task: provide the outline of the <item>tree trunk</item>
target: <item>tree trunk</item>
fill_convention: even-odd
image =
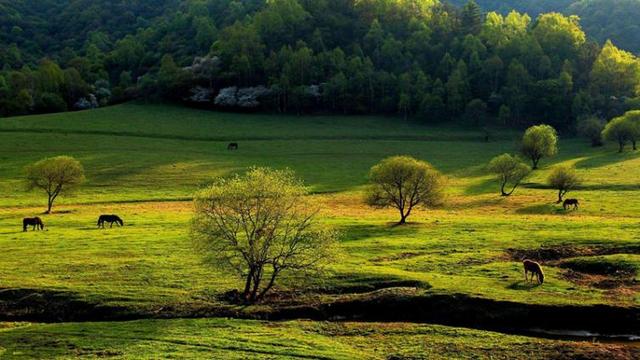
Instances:
[[[633,148],[634,151],[637,150],[636,142],[635,140],[632,142]]]
[[[540,159],[538,158],[532,158],[532,166],[533,164],[532,169],[534,170],[538,169],[538,164]]]
[[[619,143],[619,151],[617,152],[622,153],[624,148],[624,143],[620,142]]]
[[[254,270],[255,269],[251,268],[248,275],[247,276],[245,284],[245,286],[243,294],[243,297],[247,302],[249,299],[251,289],[251,285],[254,273]]]
[[[557,202],[558,204],[563,202],[563,198],[566,193],[566,192],[562,191],[564,190],[559,190],[558,196],[558,200]]]
[[[44,213],[49,214],[50,214],[52,209],[53,203],[53,199],[51,195],[49,195],[48,200],[47,211]]]

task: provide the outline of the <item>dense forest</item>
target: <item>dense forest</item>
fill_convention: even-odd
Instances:
[[[526,13],[533,17],[537,17],[540,13],[559,12],[568,15],[576,15],[580,17],[582,26],[587,35],[601,43],[610,39],[623,49],[637,53],[640,53],[640,26],[637,20],[640,16],[640,0],[477,0],[478,5],[485,11],[496,11],[506,15],[513,10]],[[449,0],[454,4],[463,6],[467,0]]]
[[[479,126],[490,120],[514,126],[545,122],[562,129],[572,129],[579,118],[594,115],[607,119],[640,105],[640,60],[609,41],[599,42],[584,32],[580,18],[558,13],[542,13],[533,18],[521,12],[485,12],[473,0],[458,7],[434,0],[276,0],[100,1],[78,0],[14,1],[0,0],[0,111],[5,115],[84,109],[136,98],[160,99],[219,109],[297,113],[399,114],[432,122],[465,119]]]

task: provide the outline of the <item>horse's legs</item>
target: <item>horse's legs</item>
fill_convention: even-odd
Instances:
[[[110,223],[110,228],[112,228],[113,224],[113,222]]]
[[[524,271],[525,282],[528,282],[528,270],[527,272],[526,267]]]

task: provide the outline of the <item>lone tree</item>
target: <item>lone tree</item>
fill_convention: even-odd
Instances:
[[[557,203],[563,202],[565,196],[569,191],[573,189],[581,183],[581,180],[578,176],[573,168],[565,167],[556,167],[549,176],[548,181],[548,185],[553,188],[558,190],[558,198]]]
[[[630,111],[619,117],[614,118],[607,124],[602,132],[602,136],[605,140],[617,142],[619,146],[619,153],[623,152],[624,148],[628,142],[631,142],[634,150],[637,150],[637,141],[640,137],[640,111]]]
[[[496,174],[501,185],[501,196],[509,196],[513,193],[520,183],[531,171],[530,167],[517,157],[509,154],[504,154],[496,157],[489,162],[488,170],[493,173]],[[512,185],[511,190],[507,193],[505,189],[508,185]]]
[[[532,168],[537,169],[540,160],[545,157],[550,157],[556,155],[558,150],[557,144],[558,140],[557,134],[555,129],[548,125],[536,125],[538,126],[533,126],[526,130],[522,140],[521,151],[523,155],[532,161]]]
[[[367,193],[366,202],[371,206],[380,208],[395,207],[400,213],[399,225],[405,224],[413,209],[417,206],[423,206],[428,207],[438,205],[443,200],[444,180],[443,176],[428,163],[408,156],[396,156],[385,159],[370,169],[369,179],[371,183]]]
[[[48,197],[46,214],[51,213],[54,202],[61,194],[68,191],[84,182],[85,179],[83,167],[79,161],[69,156],[57,156],[59,157],[46,158],[26,167],[26,177],[29,190],[37,189],[41,189],[45,191]]]
[[[217,181],[212,185],[195,196],[195,214],[192,224],[192,236],[197,248],[207,255],[206,260],[211,264],[241,276],[244,280],[243,300],[251,303],[262,299],[273,287],[279,275],[285,272],[301,275],[308,271],[320,269],[324,263],[330,260],[334,251],[335,233],[318,226],[316,218],[317,210],[311,206],[306,196],[309,192],[290,170],[274,170],[266,168],[253,168],[245,175]]]
[[[577,127],[578,133],[585,138],[590,139],[592,147],[598,147],[603,145],[603,139],[602,132],[604,129],[606,123],[602,120],[595,116],[591,116],[580,120]]]

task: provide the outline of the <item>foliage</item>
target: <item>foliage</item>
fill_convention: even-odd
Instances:
[[[523,155],[531,160],[533,169],[537,169],[540,160],[545,157],[550,157],[556,155],[558,151],[558,147],[557,145],[558,139],[556,131],[554,128],[548,125],[539,125],[530,127],[526,130],[523,136],[521,146],[521,151]]]
[[[594,147],[603,146],[602,132],[606,124],[606,122],[599,118],[595,116],[588,116],[578,121],[577,130],[580,135],[590,140],[592,146]]]
[[[444,180],[441,174],[428,163],[406,156],[396,156],[384,159],[378,164],[371,168],[369,175],[370,186],[368,190],[366,200],[369,205],[375,207],[394,207],[399,211],[401,218],[398,224],[405,224],[413,209],[418,206],[430,207],[439,205],[443,200]]]
[[[561,203],[568,192],[573,189],[577,186],[581,184],[581,180],[578,176],[575,170],[571,168],[563,166],[560,166],[553,169],[549,176],[547,180],[548,185],[554,189],[558,190],[558,198],[557,203]]]
[[[562,130],[571,129],[578,116],[594,113],[608,117],[621,116],[640,83],[638,59],[608,43],[603,46],[588,41],[577,18],[556,13],[541,14],[531,5],[532,16],[517,12],[484,14],[473,0],[456,8],[438,1],[373,0],[316,2],[305,0],[250,1],[220,0],[159,1],[151,5],[148,0],[91,3],[81,0],[58,3],[48,0],[29,9],[20,2],[7,5],[0,45],[3,68],[0,73],[0,112],[4,115],[63,110],[62,98],[68,110],[94,107],[93,96],[100,106],[136,98],[194,103],[201,107],[227,107],[227,89],[261,89],[260,100],[249,90],[245,101],[235,99],[234,108],[295,113],[399,114],[431,121],[448,122],[483,112],[480,104],[486,104],[487,119],[498,118],[513,126],[530,125],[541,121]],[[43,33],[41,22],[63,35]],[[545,11],[557,11],[549,2],[544,4]],[[101,24],[93,31],[87,31],[92,23]]]
[[[306,196],[307,190],[291,171],[281,171],[264,168],[254,168],[243,177],[237,176],[230,179],[220,179],[208,188],[196,195],[195,204],[196,214],[193,221],[193,236],[199,249],[207,254],[209,263],[235,273],[246,280],[242,296],[245,301],[254,302],[263,298],[272,288],[281,273],[287,272],[299,275],[311,270],[319,268],[329,260],[332,254],[335,233],[317,227],[316,212]]]
[[[625,145],[629,142],[631,142],[634,150],[637,148],[636,144],[638,139],[640,139],[640,111],[630,111],[619,117],[614,118],[607,124],[602,132],[602,136],[605,140],[617,142],[619,146],[619,152],[623,152]]]
[[[521,160],[515,156],[508,154],[502,154],[492,159],[488,166],[488,170],[496,175],[500,183],[501,196],[509,196],[513,193],[524,178],[531,172],[531,168]],[[512,185],[512,189],[508,192],[504,189],[510,184]]]
[[[40,189],[45,191],[48,197],[47,208],[46,213],[50,213],[54,202],[58,196],[70,190],[84,182],[84,170],[80,162],[72,157],[66,156],[57,156],[59,157],[47,158],[26,167],[26,178],[29,189]]]

